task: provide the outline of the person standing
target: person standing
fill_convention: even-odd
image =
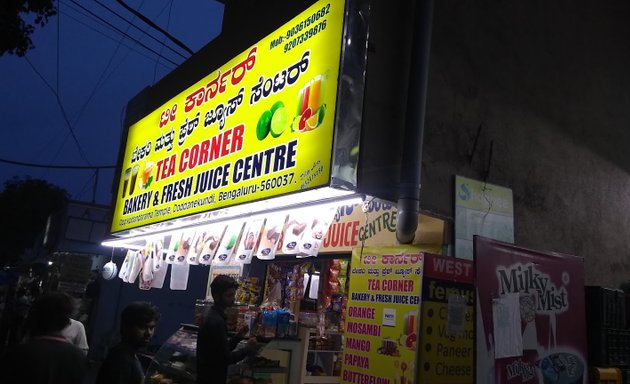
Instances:
[[[219,275],[214,278],[210,286],[212,296],[215,304],[210,308],[198,333],[197,348],[197,384],[224,384],[227,380],[227,368],[229,364],[233,364],[243,359],[257,350],[256,338],[250,338],[245,348],[235,350],[236,346],[247,332],[247,327],[240,329],[234,337],[228,338],[225,310],[234,305],[236,290],[239,284],[232,278],[225,275]]]
[[[134,302],[125,307],[121,314],[121,342],[111,349],[100,368],[97,377],[96,384],[141,384],[144,380],[144,371],[140,362],[136,354],[139,349],[148,345],[154,333],[156,325],[160,315],[156,307],[147,302]]]
[[[86,333],[84,325],[80,322],[71,318],[70,319],[70,324],[62,330],[62,334],[68,341],[76,346],[81,349],[86,356],[88,354],[89,348],[87,340]]]
[[[71,297],[61,292],[50,292],[39,297],[31,307],[28,321],[30,336],[28,340],[18,346],[7,355],[6,366],[2,371],[7,373],[8,383],[53,384],[80,384],[86,372],[86,357],[79,348],[70,343],[62,336],[61,332],[70,322],[70,316],[73,310],[73,302]]]

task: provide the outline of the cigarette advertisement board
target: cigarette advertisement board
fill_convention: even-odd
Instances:
[[[467,384],[473,382],[474,329],[473,324],[474,295],[473,282],[473,261],[451,257],[425,253],[423,285],[421,325],[419,352],[419,383],[424,384]]]
[[[396,383],[413,384],[415,380],[419,315],[423,272],[423,254],[417,248],[408,246],[396,247],[359,247],[353,249],[349,282],[349,295],[347,304],[341,376],[341,383]]]
[[[332,147],[344,17],[344,0],[318,2],[266,37],[188,88],[130,127],[125,148],[111,229],[114,233],[193,214],[328,185],[330,181]]]
[[[475,284],[477,289],[476,308],[476,382],[511,384],[520,383],[557,384],[588,384],[587,347],[584,300],[584,263],[582,258],[558,253],[531,250],[475,235],[474,242]]]

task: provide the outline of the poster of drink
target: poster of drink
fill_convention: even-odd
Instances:
[[[350,274],[349,296],[347,306],[342,363],[341,383],[413,384],[415,380],[417,355],[418,326],[423,272],[423,255],[418,248],[407,246],[397,247],[369,247],[353,249]]]
[[[423,280],[419,348],[419,384],[468,384],[473,382],[473,371],[474,338],[473,317],[474,309],[473,264],[471,260],[424,253],[424,273]]]
[[[546,252],[527,249],[476,235],[474,242],[475,283],[477,288],[476,327],[476,383],[483,384],[497,383],[506,384],[524,383],[549,384],[588,384],[586,331],[584,305],[584,264],[582,258],[553,252]]]

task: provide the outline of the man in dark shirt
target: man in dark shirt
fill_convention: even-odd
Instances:
[[[141,348],[148,344],[154,333],[156,324],[159,319],[159,314],[156,308],[148,302],[135,302],[124,308],[121,314],[121,342],[110,350],[105,360],[99,370],[96,382],[98,384],[142,384],[144,380],[144,371],[136,353]]]
[[[42,295],[33,305],[29,315],[28,324],[29,340],[17,346],[14,350],[9,352],[2,372],[7,373],[2,382],[11,383],[48,384],[80,384],[86,371],[86,361],[85,356],[79,348],[70,343],[62,336],[61,332],[70,322],[70,316],[73,311],[73,300],[67,294],[59,292],[52,292]]]
[[[238,288],[238,283],[230,277],[225,275],[216,276],[210,286],[214,304],[210,309],[198,333],[197,348],[197,384],[224,384],[227,380],[227,368],[229,364],[233,364],[243,359],[248,355],[256,351],[257,345],[255,338],[250,338],[246,347],[235,351],[236,346],[247,332],[248,328],[242,328],[233,338],[228,338],[226,320],[225,309],[234,305],[236,289]]]

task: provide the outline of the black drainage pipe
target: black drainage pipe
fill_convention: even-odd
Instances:
[[[420,191],[424,124],[425,122],[429,64],[432,32],[433,0],[415,0],[415,10],[409,79],[406,112],[406,116],[401,169],[401,179],[399,187],[397,210],[398,210],[396,236],[399,243],[408,244],[413,242],[418,223],[418,216],[420,212]]]

